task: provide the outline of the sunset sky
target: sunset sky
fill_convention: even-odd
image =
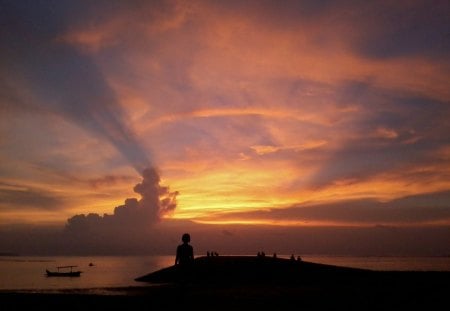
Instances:
[[[72,216],[92,213],[114,215],[116,207],[144,206],[143,201],[158,205],[148,222],[189,221],[190,225],[267,227],[290,230],[308,227],[374,227],[378,226],[444,228],[441,235],[450,234],[450,6],[448,1],[67,1],[10,1],[0,0],[0,226],[27,225],[39,226],[64,225]],[[145,190],[133,191],[139,183],[143,189],[148,183],[162,198],[145,200]],[[142,175],[145,168],[155,169],[152,181],[146,182]]]

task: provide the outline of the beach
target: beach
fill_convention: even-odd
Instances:
[[[323,285],[288,286],[264,285],[241,285],[237,284],[233,286],[170,285],[120,288],[105,288],[102,294],[82,290],[53,293],[5,293],[0,293],[0,300],[4,310],[16,310],[22,308],[34,308],[49,310],[60,310],[64,308],[75,310],[98,309],[103,310],[126,309],[150,309],[154,307],[194,309],[201,310],[252,310],[256,309],[271,310],[289,309],[304,310],[333,309],[338,308],[360,310],[385,310],[390,309],[404,310],[421,308],[428,310],[443,306],[448,306],[448,294],[450,287],[442,282],[446,277],[448,281],[448,275],[420,277],[418,281],[413,283],[398,279],[394,282],[389,284],[370,284],[370,279],[366,283],[350,284],[327,284],[327,280],[323,280]],[[434,279],[439,281],[433,284],[427,282]]]
[[[447,296],[450,291],[450,272],[388,271],[373,271],[346,268],[309,263],[302,263],[301,270],[285,261],[277,262],[277,268],[265,266],[275,272],[270,277],[264,276],[258,279],[248,278],[254,276],[253,271],[242,271],[239,267],[232,273],[226,269],[229,261],[236,267],[236,262],[241,263],[241,258],[231,260],[224,259],[218,264],[207,259],[198,262],[202,270],[209,268],[207,275],[213,278],[204,279],[204,275],[192,280],[163,283],[164,279],[175,268],[169,267],[148,275],[159,277],[159,282],[153,283],[149,282],[147,286],[110,287],[90,289],[70,289],[55,291],[0,291],[0,300],[6,311],[21,308],[42,308],[48,310],[60,310],[66,308],[77,310],[96,309],[104,310],[129,309],[176,308],[204,310],[275,310],[286,309],[307,310],[330,309],[376,310],[399,309],[404,310],[422,308],[426,310],[448,306]],[[294,278],[289,278],[284,274],[282,266],[298,270],[297,276],[290,270],[286,270]],[[221,279],[215,277],[226,274],[232,277]]]

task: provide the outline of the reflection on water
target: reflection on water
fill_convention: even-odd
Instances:
[[[69,257],[50,257],[46,258],[30,257],[2,257],[0,261],[0,290],[9,289],[26,289],[30,290],[41,289],[88,288],[117,287],[130,286],[141,286],[145,283],[135,282],[134,278],[173,264],[173,256],[116,256],[94,257],[83,257],[71,256]],[[76,265],[78,270],[82,271],[81,277],[47,277],[45,273],[46,269],[55,271],[57,266],[67,266],[70,265]]]
[[[450,257],[371,257],[360,257],[338,256],[308,256],[301,256],[303,260],[312,262],[342,266],[375,270],[380,271],[450,271]]]
[[[66,289],[89,289],[97,293],[107,287],[145,286],[149,284],[134,281],[135,278],[174,264],[174,256],[125,256],[83,257],[71,256],[69,257],[0,257],[0,290],[37,290],[60,291]],[[450,271],[450,257],[346,257],[301,255],[304,261],[376,270],[429,271]],[[55,270],[57,266],[67,266],[70,265],[78,265],[77,269],[83,271],[80,277],[48,277],[44,274],[46,269]],[[279,257],[290,257],[281,255]]]

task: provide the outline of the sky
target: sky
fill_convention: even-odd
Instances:
[[[450,6],[448,1],[84,1],[0,1],[0,251],[43,253],[97,252],[108,253],[170,252],[185,231],[193,232],[192,240],[202,252],[211,247],[231,253],[254,252],[264,248],[286,252],[349,253],[408,253],[434,255],[450,255]]]

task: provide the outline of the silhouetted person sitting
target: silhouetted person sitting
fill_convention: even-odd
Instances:
[[[185,265],[191,263],[194,259],[193,248],[190,244],[189,246],[190,239],[190,235],[188,233],[184,233],[186,234],[183,234],[182,239],[183,244],[180,244],[177,248],[175,263],[175,265],[179,264],[181,265]]]
[[[302,261],[301,257],[299,256],[298,255],[297,260],[298,262]]]
[[[295,257],[294,254],[291,254],[290,260],[295,261]]]

